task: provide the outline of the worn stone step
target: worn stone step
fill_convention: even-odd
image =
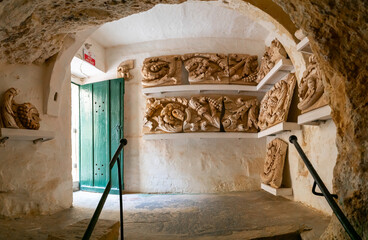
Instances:
[[[70,225],[63,229],[53,232],[48,235],[48,240],[81,240],[85,232],[90,221],[90,219],[85,219]],[[119,221],[99,219],[91,236],[90,240],[118,240],[119,234]]]

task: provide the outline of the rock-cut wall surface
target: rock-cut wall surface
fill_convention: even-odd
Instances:
[[[324,82],[333,112],[333,116],[337,129],[337,136],[336,140],[339,153],[334,171],[334,187],[339,197],[339,203],[355,227],[364,239],[368,238],[368,141],[368,32],[368,1],[364,0],[351,1],[327,0],[316,0],[308,1],[298,0],[294,1],[280,0],[275,0],[289,14],[296,25],[302,28],[311,41],[312,49],[316,54],[323,72],[329,80]],[[338,220],[335,217],[324,235],[323,239],[348,239]]]

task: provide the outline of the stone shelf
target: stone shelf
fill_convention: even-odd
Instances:
[[[298,116],[298,124],[301,125],[317,125],[320,123],[318,122],[325,121],[331,119],[331,109],[327,104],[326,106],[316,109]]]
[[[260,81],[256,87],[258,92],[259,91],[266,90],[266,91],[272,87],[275,84],[286,76],[292,71],[294,70],[294,67],[290,59],[280,59],[265,77]]]
[[[36,130],[22,129],[2,128],[0,128],[0,143],[5,143],[5,141],[10,140],[17,140],[32,141],[35,143],[39,142],[43,142],[51,140],[55,138],[55,132],[51,131]]]
[[[265,136],[274,135],[281,132],[286,131],[296,130],[300,130],[300,126],[298,123],[292,122],[283,122],[264,130],[259,132],[258,134],[258,138],[265,137]]]
[[[261,189],[276,196],[292,196],[292,188],[274,188],[268,185],[261,183]]]
[[[232,139],[253,138],[258,138],[258,134],[256,133],[251,133],[229,132],[196,132],[194,133],[175,133],[153,134],[147,134],[143,135],[143,139],[146,140],[153,140],[174,139],[184,139],[188,138],[207,139]]]
[[[300,41],[297,45],[297,51],[308,54],[313,54],[313,53],[310,46],[309,41],[310,40],[306,37]]]

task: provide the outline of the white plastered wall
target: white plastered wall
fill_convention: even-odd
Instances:
[[[43,107],[44,82],[47,69],[45,65],[40,66],[34,65],[16,65],[0,64],[0,93],[1,95],[8,89],[12,87],[19,89],[20,93],[15,99],[16,103],[20,103],[29,102],[35,105],[39,112],[42,120],[40,130],[56,131],[56,139],[42,143],[35,144],[31,141],[8,141],[4,144],[0,146],[0,215],[15,217],[20,215],[31,214],[46,214],[70,207],[72,203],[71,152],[70,135],[70,84],[66,83],[62,86],[63,90],[63,94],[59,96],[61,101],[61,113],[59,117],[52,117],[44,114]]]

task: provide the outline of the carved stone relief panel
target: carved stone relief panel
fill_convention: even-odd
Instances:
[[[117,77],[122,78],[127,81],[131,80],[134,76],[130,73],[130,70],[134,68],[134,60],[132,59],[124,61],[118,66],[117,71]]]
[[[186,117],[185,114],[185,110],[188,105],[188,100],[185,98],[174,97],[172,98],[151,98],[147,99],[146,106],[146,110],[144,118],[144,122],[143,133],[177,133],[183,131],[183,122]]]
[[[190,84],[206,84],[210,83],[215,84],[228,84],[229,82],[227,56],[223,54],[197,53],[190,54],[186,54],[181,57],[184,63],[185,68],[189,74],[189,80]]]
[[[269,90],[261,101],[259,118],[258,119],[258,125],[260,130],[264,130],[277,124],[283,122],[287,121],[288,114],[293,94],[296,82],[295,74],[289,74],[287,78],[278,82]]]
[[[154,87],[161,86],[176,85],[181,84],[182,80],[181,61],[181,55],[169,55],[167,56],[162,56],[147,58],[144,60],[143,65],[141,72],[144,78],[142,82],[143,87]]]
[[[249,132],[253,133],[258,132],[258,123],[259,103],[258,99],[254,97],[249,97],[245,96],[239,97],[234,97],[224,96],[224,103],[225,111],[224,116],[222,119],[222,124],[224,128],[225,132]]]
[[[232,84],[257,85],[258,62],[258,58],[256,55],[240,54],[229,54],[228,56],[229,74],[229,83]]]
[[[267,152],[266,159],[262,173],[260,174],[261,180],[264,184],[267,184],[274,188],[278,188],[281,186],[282,182],[284,164],[286,156],[288,145],[286,142],[278,138],[277,138],[269,142],[267,146]]]
[[[198,97],[192,97],[188,104],[188,108],[184,111],[186,111],[186,117],[184,123],[184,132],[203,132],[201,131],[210,132],[216,132],[220,131],[221,127],[221,122],[220,118],[223,107],[223,97],[217,97],[202,96]]]
[[[35,106],[30,103],[26,103],[20,104],[15,103],[14,98],[16,96],[19,94],[19,90],[14,88],[10,88],[4,93],[2,99],[1,108],[2,125],[7,128],[17,128],[38,130],[40,127],[40,120],[39,113]]]
[[[261,62],[257,78],[257,83],[259,83],[270,71],[280,59],[286,59],[287,55],[286,51],[280,42],[276,39],[274,39],[269,47],[266,47],[265,52],[261,60]]]
[[[308,66],[306,70],[303,74],[303,77],[300,82],[298,92],[299,102],[298,107],[301,111],[303,113],[310,111],[328,104],[326,96],[324,94],[324,88],[322,80],[321,72],[313,54],[309,58],[309,62]]]

